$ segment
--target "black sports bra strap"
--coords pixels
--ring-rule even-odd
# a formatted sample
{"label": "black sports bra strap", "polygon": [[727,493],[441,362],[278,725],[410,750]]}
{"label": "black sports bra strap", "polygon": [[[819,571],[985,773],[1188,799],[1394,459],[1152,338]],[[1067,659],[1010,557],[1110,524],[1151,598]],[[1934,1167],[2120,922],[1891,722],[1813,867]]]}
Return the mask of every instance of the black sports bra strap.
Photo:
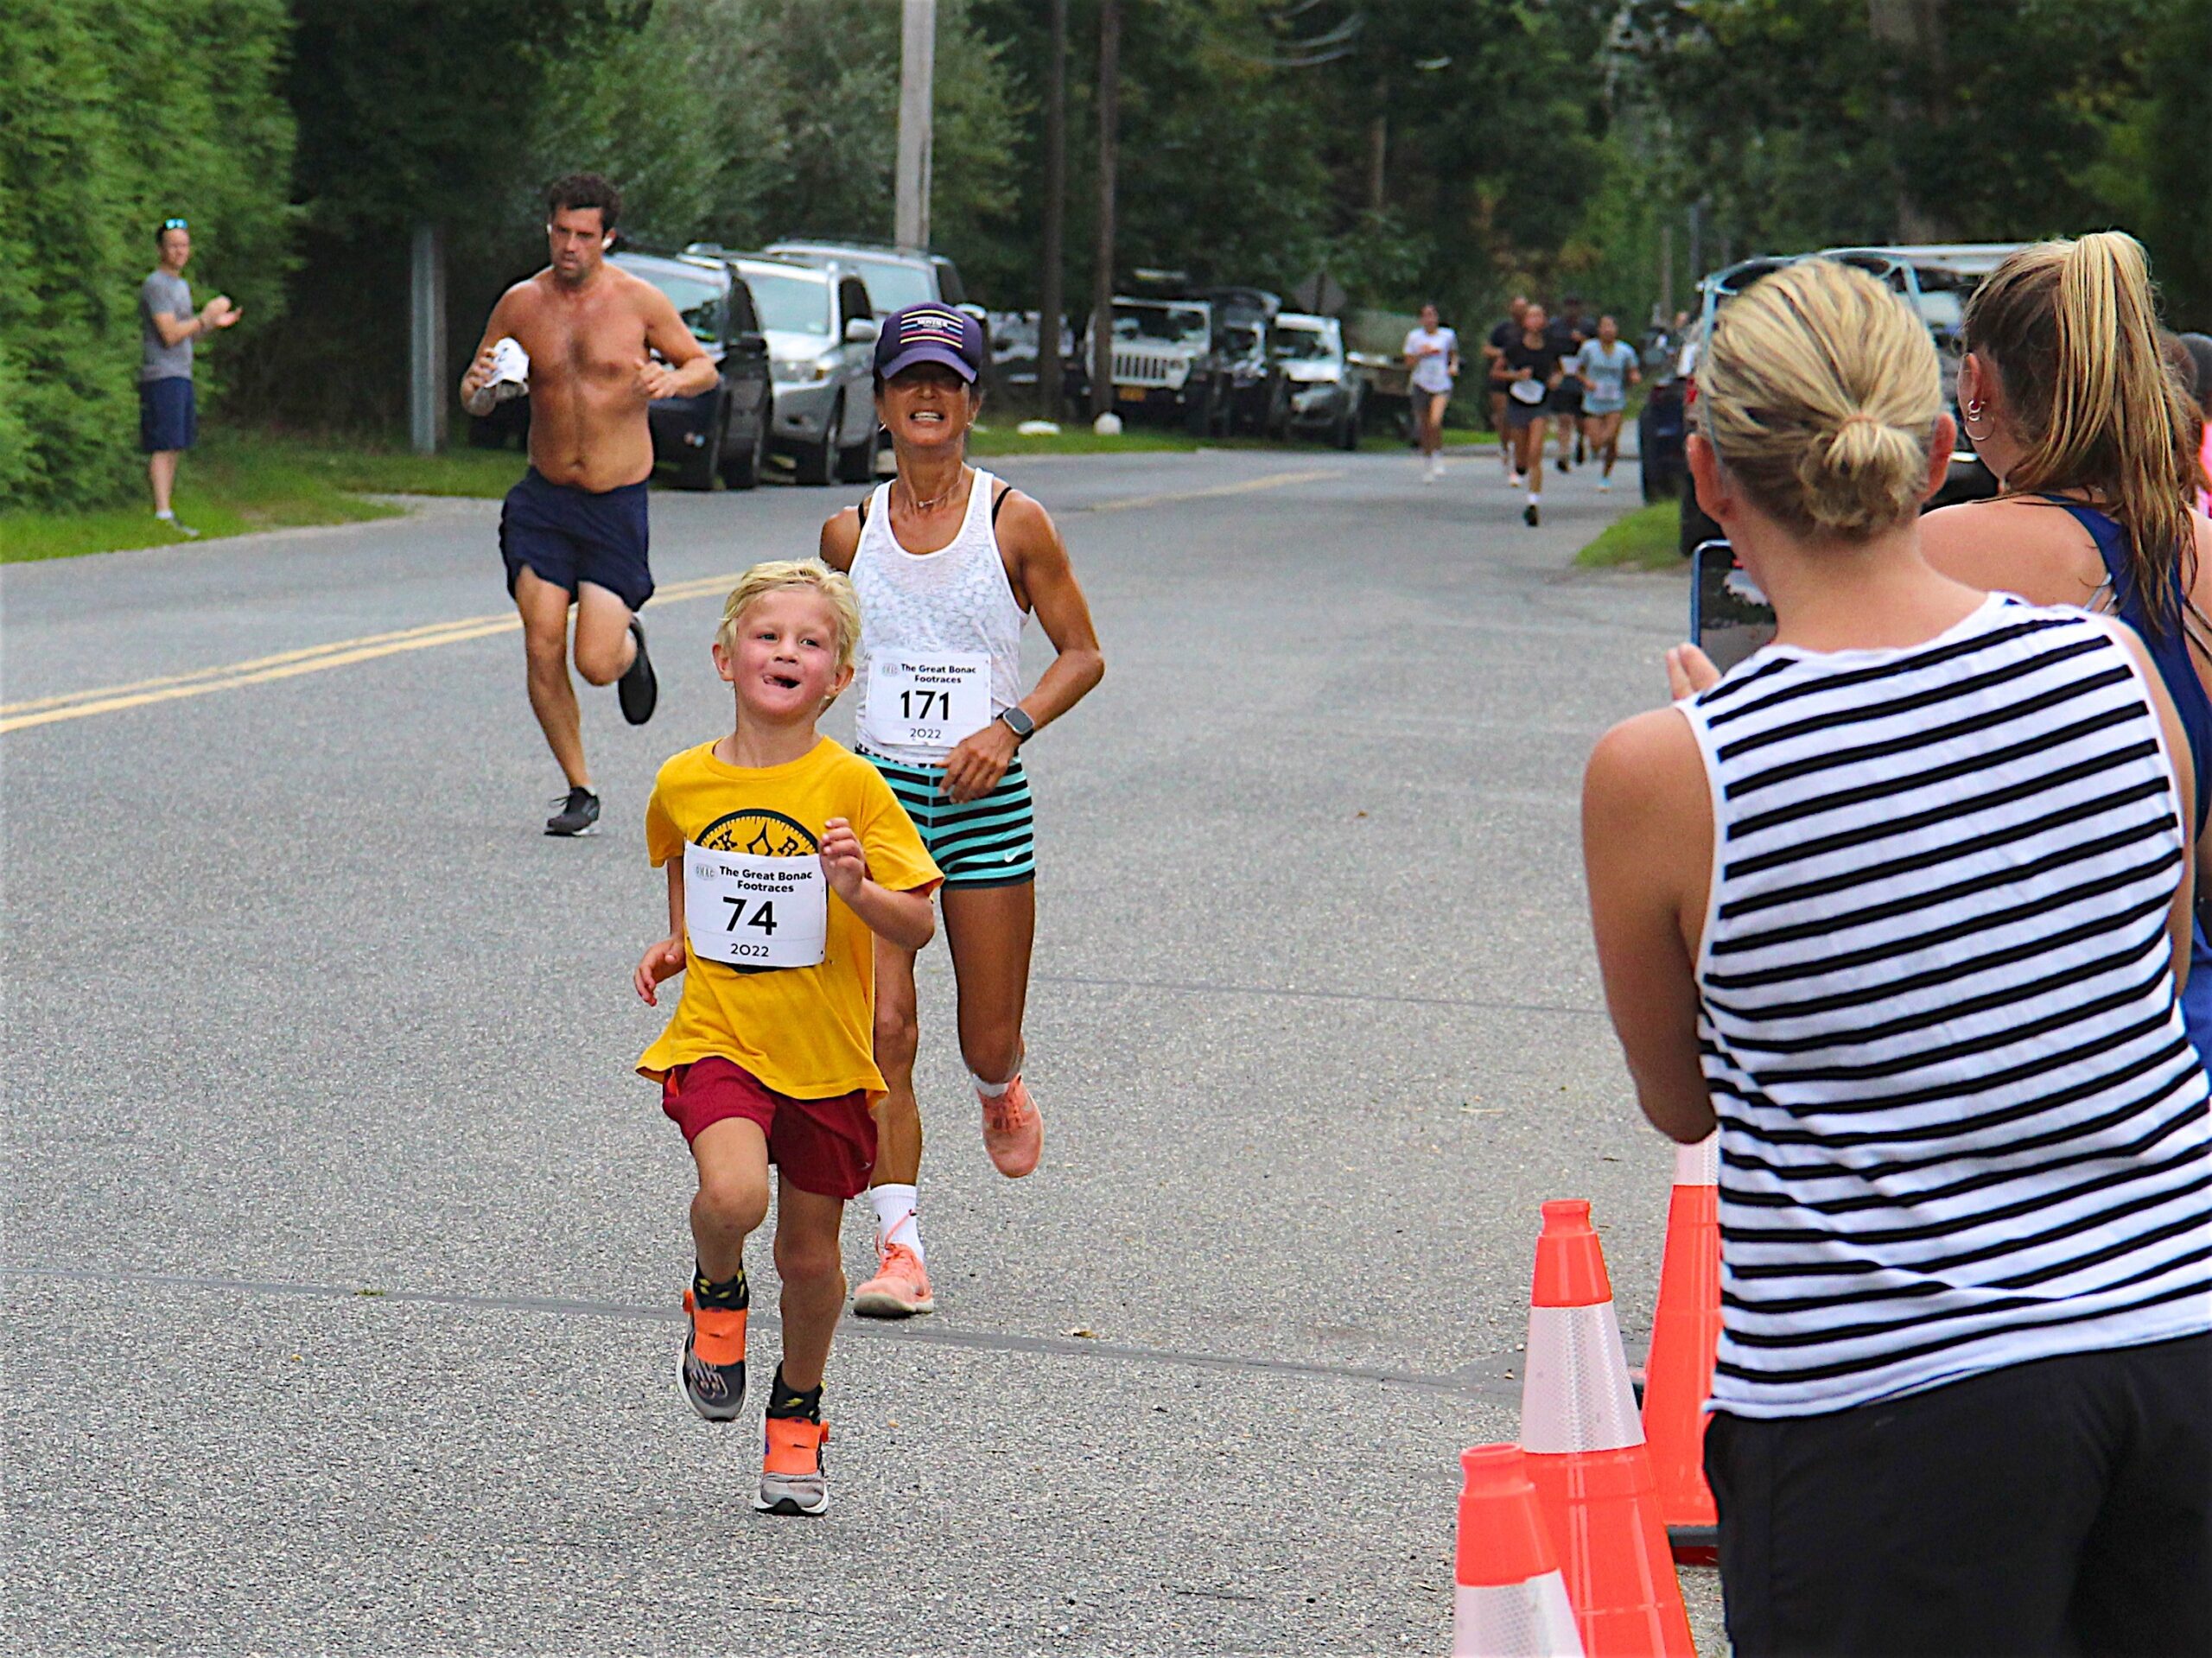
{"label": "black sports bra strap", "polygon": [[990,516],[991,522],[995,527],[1001,511],[1009,496],[1014,492],[1014,486],[1000,480],[1000,486],[993,503]]}
{"label": "black sports bra strap", "polygon": [[862,496],[857,504],[857,512],[860,525],[864,528],[873,492],[869,494]]}

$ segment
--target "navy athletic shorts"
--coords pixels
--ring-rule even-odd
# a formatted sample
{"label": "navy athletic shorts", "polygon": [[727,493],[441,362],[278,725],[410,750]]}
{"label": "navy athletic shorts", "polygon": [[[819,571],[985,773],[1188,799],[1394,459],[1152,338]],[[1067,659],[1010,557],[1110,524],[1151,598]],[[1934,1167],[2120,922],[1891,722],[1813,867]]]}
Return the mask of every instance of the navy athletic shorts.
{"label": "navy athletic shorts", "polygon": [[147,454],[184,450],[194,446],[196,437],[196,410],[194,382],[188,378],[173,376],[138,384],[141,410],[141,451]]}
{"label": "navy athletic shorts", "polygon": [[511,596],[522,568],[526,566],[540,578],[575,595],[579,581],[588,581],[614,593],[632,613],[641,609],[655,588],[648,565],[648,501],[645,480],[599,493],[550,482],[532,467],[504,499],[499,536]]}

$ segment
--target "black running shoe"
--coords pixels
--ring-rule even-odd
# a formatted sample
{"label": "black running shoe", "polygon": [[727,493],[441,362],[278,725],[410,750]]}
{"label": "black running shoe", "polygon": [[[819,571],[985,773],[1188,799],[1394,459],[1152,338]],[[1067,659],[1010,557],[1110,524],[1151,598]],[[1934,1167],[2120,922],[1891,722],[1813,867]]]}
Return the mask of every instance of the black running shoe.
{"label": "black running shoe", "polygon": [[1539,507],[1535,503],[1532,502],[1525,505],[1522,516],[1526,524],[1533,527],[1538,525],[1540,519]]}
{"label": "black running shoe", "polygon": [[577,836],[589,832],[597,823],[601,811],[601,804],[595,794],[583,787],[572,787],[564,799],[553,803],[560,809],[546,821],[544,834],[555,836]]}
{"label": "black running shoe", "polygon": [[645,633],[640,621],[633,616],[629,626],[636,647],[632,663],[617,682],[618,701],[626,720],[633,726],[645,724],[651,719],[657,705],[658,689],[657,678],[647,652]]}
{"label": "black running shoe", "polygon": [[1571,468],[1569,461],[1563,455],[1557,460],[1556,465],[1558,472],[1563,475],[1568,473]]}

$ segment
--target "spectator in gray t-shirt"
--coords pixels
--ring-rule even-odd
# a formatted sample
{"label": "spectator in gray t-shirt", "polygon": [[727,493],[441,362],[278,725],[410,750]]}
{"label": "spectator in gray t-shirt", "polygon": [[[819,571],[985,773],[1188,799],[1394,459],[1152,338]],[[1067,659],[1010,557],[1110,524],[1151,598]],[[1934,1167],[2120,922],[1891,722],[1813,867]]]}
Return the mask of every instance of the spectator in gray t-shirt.
{"label": "spectator in gray t-shirt", "polygon": [[142,358],[139,376],[142,450],[149,455],[149,476],[156,518],[188,537],[197,533],[177,522],[170,503],[177,462],[182,450],[192,446],[196,435],[196,411],[192,378],[194,340],[214,329],[234,326],[242,314],[226,296],[218,295],[195,314],[182,271],[191,255],[190,231],[184,219],[169,219],[156,230],[162,264],[142,284],[139,305],[142,330]]}

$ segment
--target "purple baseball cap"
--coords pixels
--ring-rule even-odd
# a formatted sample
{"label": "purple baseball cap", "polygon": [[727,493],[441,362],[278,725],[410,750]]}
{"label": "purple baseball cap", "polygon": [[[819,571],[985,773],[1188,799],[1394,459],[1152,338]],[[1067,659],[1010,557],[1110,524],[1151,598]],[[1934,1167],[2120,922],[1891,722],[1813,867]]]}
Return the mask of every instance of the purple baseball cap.
{"label": "purple baseball cap", "polygon": [[970,384],[977,379],[984,365],[985,342],[982,326],[975,317],[950,305],[927,302],[896,311],[884,320],[874,352],[874,372],[887,380],[918,363],[931,362],[946,365]]}

